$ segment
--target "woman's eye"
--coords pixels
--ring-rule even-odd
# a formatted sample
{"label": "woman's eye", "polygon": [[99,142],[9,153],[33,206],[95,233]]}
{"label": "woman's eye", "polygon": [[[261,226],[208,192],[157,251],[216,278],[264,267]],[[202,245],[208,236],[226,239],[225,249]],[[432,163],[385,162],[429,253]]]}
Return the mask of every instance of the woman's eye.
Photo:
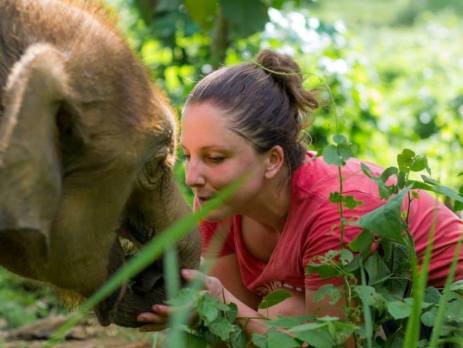
{"label": "woman's eye", "polygon": [[225,157],[221,156],[209,156],[208,155],[207,160],[213,163],[220,163],[224,161],[225,159]]}
{"label": "woman's eye", "polygon": [[183,157],[185,161],[189,161],[191,156],[188,154],[184,154]]}

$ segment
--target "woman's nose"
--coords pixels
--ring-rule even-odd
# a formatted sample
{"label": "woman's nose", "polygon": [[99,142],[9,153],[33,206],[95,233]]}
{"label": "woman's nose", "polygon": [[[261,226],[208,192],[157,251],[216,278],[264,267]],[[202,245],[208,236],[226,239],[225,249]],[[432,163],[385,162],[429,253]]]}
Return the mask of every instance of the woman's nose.
{"label": "woman's nose", "polygon": [[200,164],[198,162],[194,162],[190,160],[187,164],[185,168],[185,181],[186,185],[190,187],[194,187],[201,186],[205,184],[205,179],[203,174],[202,173]]}

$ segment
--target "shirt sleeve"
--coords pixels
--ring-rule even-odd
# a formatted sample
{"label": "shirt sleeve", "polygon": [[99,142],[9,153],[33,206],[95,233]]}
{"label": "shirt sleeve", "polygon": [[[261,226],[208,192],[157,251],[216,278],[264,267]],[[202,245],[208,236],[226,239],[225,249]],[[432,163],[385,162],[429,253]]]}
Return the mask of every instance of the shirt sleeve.
{"label": "shirt sleeve", "polygon": [[206,257],[211,257],[224,256],[235,253],[235,248],[233,234],[230,223],[222,222],[210,222],[204,221],[200,223],[199,227],[201,238],[201,247],[202,255]]}
{"label": "shirt sleeve", "polygon": [[[414,238],[416,252],[421,262],[431,233],[435,234],[431,240],[433,241],[431,263],[428,271],[429,275],[428,282],[433,285],[439,287],[444,286],[455,251],[458,240],[462,238],[463,234],[463,222],[457,215],[431,195],[423,191],[417,191],[420,198],[412,200],[409,219],[409,223],[410,231]],[[456,279],[463,279],[463,249],[459,256],[459,261],[456,272]]]}

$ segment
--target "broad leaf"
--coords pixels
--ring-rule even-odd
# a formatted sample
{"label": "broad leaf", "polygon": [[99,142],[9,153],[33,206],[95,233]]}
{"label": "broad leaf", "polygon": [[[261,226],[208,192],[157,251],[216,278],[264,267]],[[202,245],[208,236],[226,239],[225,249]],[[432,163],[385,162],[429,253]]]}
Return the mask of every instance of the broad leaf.
{"label": "broad leaf", "polygon": [[342,158],[339,156],[338,151],[336,146],[332,145],[329,145],[324,148],[323,153],[323,158],[326,163],[335,165],[339,166],[343,164]]}
{"label": "broad leaf", "polygon": [[463,203],[463,196],[460,195],[455,191],[447,186],[441,185],[436,181],[424,175],[422,175],[422,179],[428,184],[432,185],[432,191],[442,194],[456,201]]}
{"label": "broad leaf", "polygon": [[355,239],[351,241],[348,245],[350,249],[356,252],[364,253],[370,250],[374,237],[372,233],[367,230],[363,230]]}
{"label": "broad leaf", "polygon": [[252,336],[251,340],[253,345],[259,348],[267,348],[267,340],[266,336],[257,334],[252,334]]}
{"label": "broad leaf", "polygon": [[390,271],[385,263],[383,259],[378,253],[375,253],[368,258],[365,263],[365,270],[368,275],[368,285],[374,285],[384,281],[392,275]]}
{"label": "broad leaf", "polygon": [[328,264],[308,264],[306,270],[308,274],[312,274],[314,273],[318,274],[321,278],[329,278],[334,277],[340,275],[339,271],[334,265]]}
{"label": "broad leaf", "polygon": [[334,135],[333,140],[336,144],[345,144],[347,143],[347,139],[344,135],[340,134],[336,134],[338,135]]}
{"label": "broad leaf", "polygon": [[409,149],[403,149],[403,150],[397,157],[397,161],[399,168],[400,172],[409,172],[410,170],[410,166],[411,166],[413,162],[413,158],[415,157],[415,152]]}
{"label": "broad leaf", "polygon": [[232,1],[228,0],[219,0],[221,5],[223,14],[228,21],[230,33],[232,39],[243,38],[262,30],[269,19],[267,11],[268,9],[264,2],[259,0],[236,0]]}
{"label": "broad leaf", "polygon": [[387,309],[389,313],[393,318],[397,320],[406,318],[410,316],[412,307],[410,303],[399,301],[392,301],[387,303]]}
{"label": "broad leaf", "polygon": [[211,332],[219,337],[223,341],[225,341],[229,339],[231,334],[234,330],[234,325],[224,317],[219,317],[211,323],[208,326]]}
{"label": "broad leaf", "polygon": [[315,292],[313,299],[314,302],[317,303],[321,301],[325,298],[326,294],[329,298],[329,303],[332,305],[337,304],[341,297],[340,289],[332,284],[327,284],[322,286]]}
{"label": "broad leaf", "polygon": [[408,190],[406,189],[400,192],[397,196],[391,199],[384,205],[365,215],[363,215],[357,223],[357,225],[374,233],[381,237],[390,239],[399,242],[403,241],[401,232],[404,225],[401,219],[401,210],[400,210],[404,196]]}
{"label": "broad leaf", "polygon": [[375,288],[370,286],[364,285],[359,285],[354,287],[354,290],[362,301],[364,303],[365,303],[370,306],[374,306],[377,303],[378,299]]}
{"label": "broad leaf", "polygon": [[218,9],[218,0],[185,0],[185,6],[191,18],[204,30],[209,30],[212,26],[215,19],[217,15]]}
{"label": "broad leaf", "polygon": [[278,316],[278,318],[277,319],[268,321],[268,325],[271,327],[278,328],[289,328],[303,324],[309,321],[312,321],[316,319],[314,316],[309,316],[305,315],[307,316]]}
{"label": "broad leaf", "polygon": [[285,300],[291,297],[292,296],[290,292],[286,290],[280,289],[278,289],[265,296],[259,304],[258,308],[263,309],[268,308],[280,303]]}
{"label": "broad leaf", "polygon": [[267,340],[268,348],[283,348],[281,347],[289,348],[293,348],[300,347],[300,343],[290,336],[284,333],[276,331],[270,331],[267,336]]}
{"label": "broad leaf", "polygon": [[230,338],[230,348],[246,348],[247,346],[247,339],[246,335],[243,330],[236,330],[231,333]]}
{"label": "broad leaf", "polygon": [[334,343],[333,339],[327,330],[327,322],[323,323],[310,323],[298,326],[293,328],[289,330],[291,332],[298,338],[308,343],[312,346],[318,348],[329,348],[333,347]]}

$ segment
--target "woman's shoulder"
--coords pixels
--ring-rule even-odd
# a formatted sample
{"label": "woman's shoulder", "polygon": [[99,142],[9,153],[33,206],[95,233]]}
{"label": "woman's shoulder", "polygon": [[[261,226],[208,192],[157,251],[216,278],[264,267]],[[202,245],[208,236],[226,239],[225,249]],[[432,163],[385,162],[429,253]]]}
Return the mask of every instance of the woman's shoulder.
{"label": "woman's shoulder", "polygon": [[362,164],[367,165],[373,175],[377,176],[381,174],[383,169],[376,165],[354,158],[349,159],[345,165],[341,168],[341,177],[338,168],[336,165],[326,163],[322,156],[318,156],[315,152],[309,152],[304,162],[294,173],[292,179],[292,190],[293,198],[297,200],[308,200],[324,202],[329,201],[330,193],[339,191],[340,183],[342,177],[343,187],[343,192],[351,192],[368,196],[372,199],[376,199],[378,195],[378,188],[374,181],[369,178],[362,170]]}

